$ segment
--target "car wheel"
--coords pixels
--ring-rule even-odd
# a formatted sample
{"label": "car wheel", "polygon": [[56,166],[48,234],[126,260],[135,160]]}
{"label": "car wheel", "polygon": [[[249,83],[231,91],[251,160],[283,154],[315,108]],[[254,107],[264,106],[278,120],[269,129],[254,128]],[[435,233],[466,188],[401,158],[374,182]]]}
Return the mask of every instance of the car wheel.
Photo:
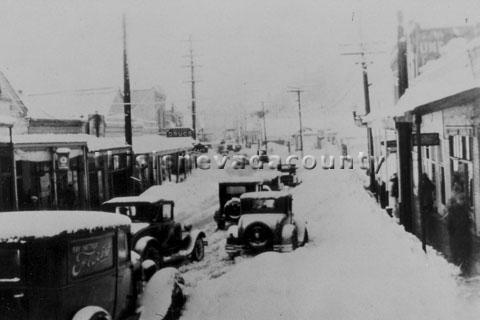
{"label": "car wheel", "polygon": [[205,253],[203,239],[201,238],[197,238],[192,254],[192,260],[199,261],[203,260]]}
{"label": "car wheel", "polygon": [[265,225],[260,223],[256,223],[248,227],[245,233],[245,237],[250,247],[254,250],[259,251],[267,249],[271,242],[272,237],[272,233],[270,229]]}

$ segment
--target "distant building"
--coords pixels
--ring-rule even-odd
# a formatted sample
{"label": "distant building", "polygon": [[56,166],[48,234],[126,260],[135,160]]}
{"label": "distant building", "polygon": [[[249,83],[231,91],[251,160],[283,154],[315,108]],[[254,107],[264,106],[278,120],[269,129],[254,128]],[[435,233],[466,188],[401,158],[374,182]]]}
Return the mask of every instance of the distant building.
{"label": "distant building", "polygon": [[[26,133],[27,129],[27,122],[25,119],[28,110],[20,98],[20,94],[16,92],[8,80],[2,72],[0,72],[0,115],[12,117],[12,118],[16,119],[16,123],[14,124],[13,131],[17,134]],[[4,128],[0,128],[0,133],[4,134],[8,134],[8,129]]]}
{"label": "distant building", "polygon": [[[24,98],[27,107],[28,133],[85,133],[97,136],[124,136],[124,109],[123,96],[120,90],[116,88],[99,88],[93,89],[46,93],[29,95]],[[160,126],[162,109],[166,97],[156,89],[143,90],[133,91],[132,98],[132,129],[134,135],[158,133]]]}

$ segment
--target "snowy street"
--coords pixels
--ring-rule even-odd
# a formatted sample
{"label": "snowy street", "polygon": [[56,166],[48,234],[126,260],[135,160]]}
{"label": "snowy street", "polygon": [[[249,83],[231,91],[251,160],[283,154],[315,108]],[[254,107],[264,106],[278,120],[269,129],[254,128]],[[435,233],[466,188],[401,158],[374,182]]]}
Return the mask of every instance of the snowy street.
{"label": "snowy street", "polygon": [[[203,201],[195,215],[189,218],[190,222],[201,221],[208,234],[209,243],[204,261],[180,267],[188,287],[188,299],[181,319],[433,319],[474,319],[479,311],[479,295],[466,283],[457,279],[458,269],[429,247],[427,256],[421,250],[421,242],[390,218],[365,191],[358,171],[337,169],[325,170],[318,167],[312,171],[303,170],[301,174],[304,183],[290,190],[294,196],[294,214],[303,216],[308,223],[310,244],[291,253],[266,252],[255,257],[237,257],[234,262],[229,260],[224,250],[226,231],[215,231],[216,227],[210,218],[216,206],[216,192],[207,198],[213,201]],[[211,184],[223,174],[217,169],[196,172]],[[195,177],[187,183],[194,190]]]}

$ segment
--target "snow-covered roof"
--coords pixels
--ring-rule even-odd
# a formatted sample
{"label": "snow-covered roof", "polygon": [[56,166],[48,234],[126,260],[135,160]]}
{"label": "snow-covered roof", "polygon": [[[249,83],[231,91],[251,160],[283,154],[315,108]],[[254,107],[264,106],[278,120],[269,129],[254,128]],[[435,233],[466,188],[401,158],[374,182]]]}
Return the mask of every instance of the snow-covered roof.
{"label": "snow-covered roof", "polygon": [[[136,196],[131,196],[119,197],[113,198],[103,203],[106,204],[115,204],[142,203],[146,203],[153,204],[162,201],[172,201],[171,198],[165,197],[160,195],[160,189],[158,192],[154,192],[151,190],[151,191],[145,194],[145,192],[140,195]],[[158,186],[156,187],[160,187],[162,186]],[[147,191],[151,189],[149,188],[149,189]]]}
{"label": "snow-covered roof", "polygon": [[15,118],[8,116],[4,115],[0,115],[0,127],[13,127],[13,126],[17,120]]}
{"label": "snow-covered roof", "polygon": [[134,154],[141,154],[150,153],[154,152],[167,154],[177,152],[188,150],[192,148],[194,140],[190,137],[167,138],[166,136],[154,135],[143,135],[141,136],[133,136],[132,141],[132,146]]}
{"label": "snow-covered roof", "polygon": [[259,199],[272,198],[276,198],[288,196],[291,196],[291,194],[287,192],[283,191],[260,191],[258,192],[251,192],[243,193],[240,197],[240,199]]}
{"label": "snow-covered roof", "polygon": [[24,115],[27,113],[27,109],[24,104],[24,103],[6,77],[1,71],[0,73],[0,97],[2,100],[6,100],[10,103],[13,108],[17,109],[17,110],[20,114]]}
{"label": "snow-covered roof", "polygon": [[399,100],[395,106],[385,107],[370,114],[362,119],[366,122],[378,121],[388,117],[392,118],[405,115],[405,113],[415,111],[420,107],[439,102],[445,99],[480,89],[480,80],[474,74],[469,56],[469,51],[480,46],[480,38],[476,38],[466,44],[458,39],[454,39],[446,45],[443,51],[443,56],[436,60],[428,62],[422,69],[423,73],[411,82],[410,86]]}
{"label": "snow-covered roof", "polygon": [[82,230],[90,230],[111,228],[117,226],[128,226],[132,223],[129,218],[125,216],[111,213],[96,211],[20,211],[18,212],[4,212],[0,213],[0,241],[5,242],[14,242],[31,237],[38,238],[55,236],[64,232],[71,233]]}
{"label": "snow-covered roof", "polygon": [[219,181],[219,183],[243,183],[254,182],[259,183],[263,182],[263,178],[255,175],[251,176],[232,176],[226,177]]}
{"label": "snow-covered roof", "polygon": [[[12,139],[15,144],[60,144],[69,143],[82,145],[86,145],[91,152],[109,149],[125,148],[129,148],[122,138],[110,137],[97,137],[92,135],[82,134],[23,134],[21,135],[13,135]],[[9,142],[9,137],[1,136],[0,138],[0,142]]]}
{"label": "snow-covered roof", "polygon": [[94,114],[97,112],[102,115],[107,115],[118,98],[122,96],[119,88],[100,88],[98,89],[93,89],[70,91],[36,94],[29,95],[23,98],[28,109],[28,114],[30,118],[69,119],[78,119],[82,118],[86,119],[89,114]]}

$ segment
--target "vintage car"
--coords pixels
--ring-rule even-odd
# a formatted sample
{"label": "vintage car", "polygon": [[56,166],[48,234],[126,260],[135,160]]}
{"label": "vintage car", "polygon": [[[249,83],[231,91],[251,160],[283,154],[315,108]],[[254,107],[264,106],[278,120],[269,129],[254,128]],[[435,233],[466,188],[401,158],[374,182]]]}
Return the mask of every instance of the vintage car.
{"label": "vintage car", "polygon": [[156,262],[158,266],[162,267],[180,262],[181,260],[190,259],[194,261],[201,261],[204,257],[204,246],[207,245],[206,236],[204,232],[199,230],[191,230],[191,226],[183,226],[175,221],[174,216],[174,201],[162,197],[161,186],[152,186],[143,193],[138,196],[117,197],[103,203],[102,209],[106,211],[114,212],[128,216],[132,221],[132,249],[140,256],[142,260],[150,259]]}
{"label": "vintage car", "polygon": [[197,143],[193,145],[193,149],[191,150],[202,153],[207,153],[208,151],[208,147],[205,145],[201,143]]}
{"label": "vintage car", "polygon": [[218,229],[224,230],[228,224],[236,224],[240,216],[240,201],[239,197],[245,192],[264,191],[264,190],[269,191],[272,189],[267,185],[265,185],[265,177],[262,177],[259,173],[252,176],[237,176],[229,178],[219,182],[219,209],[216,210],[214,214],[214,219],[217,224]]}
{"label": "vintage car", "polygon": [[294,187],[301,183],[296,173],[296,168],[295,164],[278,164],[277,169],[281,174],[280,179],[282,183],[286,186]]}
{"label": "vintage car", "polygon": [[[4,320],[93,320],[124,319],[131,316],[137,317],[142,308],[139,304],[146,278],[156,274],[149,264],[147,259],[143,265],[129,249],[130,236],[130,218],[105,212],[85,211],[21,211],[21,212],[0,212],[0,318]],[[156,304],[167,303],[169,315],[177,313],[185,300],[181,289],[183,280],[176,275],[170,298]],[[154,288],[159,283],[153,283]]]}
{"label": "vintage car", "polygon": [[237,225],[230,226],[227,233],[226,248],[227,254],[231,257],[246,251],[257,252],[268,250],[272,250],[281,252],[290,251],[304,245],[308,242],[308,233],[305,222],[301,221],[295,217],[292,211],[292,195],[282,191],[272,191],[270,192],[257,192],[245,193],[240,196],[241,210],[241,215]]}
{"label": "vintage car", "polygon": [[282,174],[277,171],[268,169],[257,170],[256,175],[262,179],[262,184],[265,188],[270,190],[267,191],[280,191],[284,189],[284,185],[281,180]]}

